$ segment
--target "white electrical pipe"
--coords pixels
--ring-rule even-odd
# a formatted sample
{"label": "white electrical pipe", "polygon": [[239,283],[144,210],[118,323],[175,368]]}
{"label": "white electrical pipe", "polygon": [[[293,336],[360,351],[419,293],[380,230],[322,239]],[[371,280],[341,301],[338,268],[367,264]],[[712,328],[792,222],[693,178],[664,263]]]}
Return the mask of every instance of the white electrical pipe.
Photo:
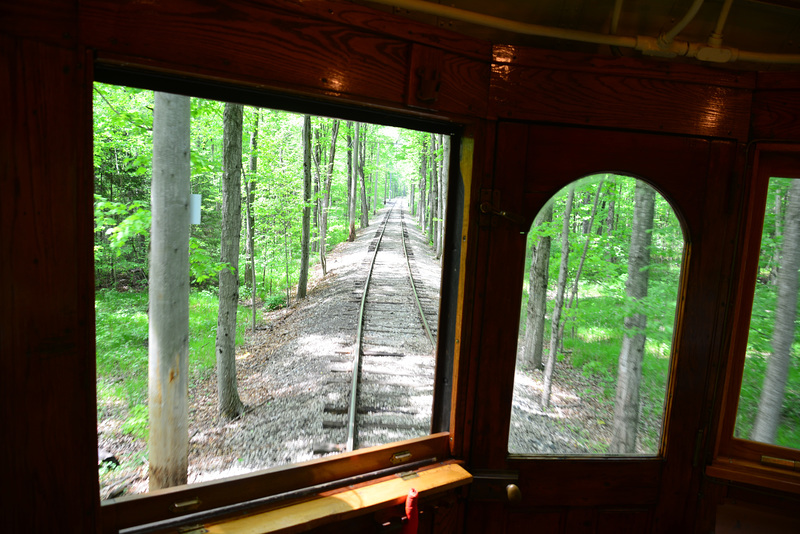
{"label": "white electrical pipe", "polygon": [[[369,0],[375,3],[419,12],[515,33],[636,49],[647,55],[656,55],[672,57],[679,56],[693,57],[703,61],[725,63],[739,60],[763,63],[788,64],[800,64],[800,54],[788,54],[749,52],[727,47],[715,47],[702,43],[671,40],[663,44],[663,39],[646,36],[627,37],[543,26],[505,19],[421,0]],[[667,37],[677,29],[676,35],[686,26],[680,27],[684,20],[688,23],[696,12],[692,13],[694,5],[702,4],[702,0],[696,0],[683,20],[667,34],[661,37]]]}
{"label": "white electrical pipe", "polygon": [[723,31],[733,0],[725,0],[723,5],[715,28],[708,40],[708,44],[713,47],[721,47],[722,43]]}
{"label": "white electrical pipe", "polygon": [[615,3],[611,21],[610,32],[612,35],[616,35],[618,28],[619,20],[621,16],[622,6],[624,0],[616,0]]}
{"label": "white electrical pipe", "polygon": [[437,16],[520,34],[530,35],[621,47],[636,48],[636,39],[632,37],[623,37],[576,30],[557,28],[515,21],[478,13],[444,5],[420,0],[375,0],[375,3],[392,6]]}
{"label": "white electrical pipe", "polygon": [[695,0],[681,21],[680,21],[668,32],[659,36],[658,40],[660,45],[666,47],[671,44],[677,35],[692,21],[703,4],[705,0]]}

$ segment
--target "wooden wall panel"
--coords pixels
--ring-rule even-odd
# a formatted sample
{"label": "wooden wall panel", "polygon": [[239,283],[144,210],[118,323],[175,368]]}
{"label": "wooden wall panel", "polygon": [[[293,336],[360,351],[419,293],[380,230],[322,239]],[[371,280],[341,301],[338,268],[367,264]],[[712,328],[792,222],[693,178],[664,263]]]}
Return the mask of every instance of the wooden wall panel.
{"label": "wooden wall panel", "polygon": [[78,0],[0,0],[0,35],[13,35],[18,37],[31,38],[37,41],[64,47],[74,47],[77,43],[77,19],[78,15],[77,6]]}
{"label": "wooden wall panel", "polygon": [[499,118],[539,121],[587,126],[632,129],[646,131],[739,139],[743,141],[747,139],[751,101],[750,78],[738,79],[730,75],[718,75],[728,86],[717,84],[715,72],[685,68],[681,70],[635,69],[630,60],[605,60],[598,67],[589,62],[568,61],[570,54],[550,54],[544,63],[538,64],[531,60],[529,52],[519,49],[497,48],[495,55],[496,61],[492,69],[490,113]]}
{"label": "wooden wall panel", "polygon": [[623,503],[629,506],[651,506],[657,502],[659,490],[659,482],[663,461],[658,459],[644,459],[640,460],[620,459],[612,463],[601,459],[566,459],[553,457],[553,459],[540,459],[535,461],[511,458],[507,464],[510,469],[519,473],[518,485],[523,497],[522,504],[532,507],[571,505],[581,507],[611,506]]}
{"label": "wooden wall panel", "polygon": [[751,135],[753,139],[788,140],[800,142],[800,73],[759,73],[758,83],[753,100],[752,130]]}
{"label": "wooden wall panel", "polygon": [[0,39],[0,113],[4,124],[0,131],[0,259],[0,386],[3,433],[1,453],[4,490],[2,499],[4,530],[15,532],[94,532],[99,489],[97,475],[92,247],[92,198],[90,127],[90,96],[81,53],[4,35]]}
{"label": "wooden wall panel", "polygon": [[86,0],[81,3],[81,39],[88,47],[96,49],[98,58],[103,61],[136,64],[141,57],[141,64],[155,68],[242,81],[249,84],[303,91],[329,96],[398,104],[403,102],[409,47],[406,42],[351,28],[327,21],[310,19],[294,13],[269,10],[255,2],[239,2],[231,0],[213,3],[191,0],[151,3],[118,1]]}

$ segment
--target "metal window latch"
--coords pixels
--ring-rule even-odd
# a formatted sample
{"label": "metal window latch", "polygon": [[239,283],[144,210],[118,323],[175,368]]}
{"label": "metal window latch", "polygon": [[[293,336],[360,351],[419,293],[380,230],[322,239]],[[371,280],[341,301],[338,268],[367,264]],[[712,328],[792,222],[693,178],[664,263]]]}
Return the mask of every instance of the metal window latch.
{"label": "metal window latch", "polygon": [[522,501],[522,494],[517,484],[519,477],[519,473],[515,471],[483,470],[472,470],[473,481],[470,487],[469,500],[504,502],[516,504]]}
{"label": "metal window latch", "polygon": [[523,217],[519,215],[495,208],[491,203],[487,202],[482,202],[479,207],[481,213],[499,216],[521,226],[525,225],[525,221]]}

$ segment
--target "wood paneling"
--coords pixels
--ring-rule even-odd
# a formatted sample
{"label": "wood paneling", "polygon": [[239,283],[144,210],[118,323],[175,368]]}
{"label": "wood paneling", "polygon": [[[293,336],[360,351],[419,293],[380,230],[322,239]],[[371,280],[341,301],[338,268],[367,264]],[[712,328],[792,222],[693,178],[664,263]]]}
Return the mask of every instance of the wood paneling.
{"label": "wood paneling", "polygon": [[603,68],[588,68],[585,62],[578,68],[564,62],[552,68],[540,65],[526,65],[524,61],[515,60],[513,55],[499,55],[507,60],[495,62],[492,69],[490,114],[502,118],[572,124],[586,126],[620,128],[690,135],[729,138],[747,140],[751,99],[751,90],[739,86],[729,87],[717,85],[711,81],[711,72],[704,83],[684,81],[687,76],[674,76],[658,71],[634,72],[627,61],[620,61],[616,68],[612,60],[605,61]]}
{"label": "wood paneling", "polygon": [[[121,65],[131,65],[177,73],[187,73],[247,84],[398,108],[413,107],[465,115],[484,114],[487,101],[490,58],[488,54],[481,60],[437,48],[414,45],[413,50],[429,49],[431,54],[413,54],[412,42],[374,31],[377,18],[362,8],[337,10],[339,17],[316,19],[292,10],[287,11],[265,3],[227,1],[213,4],[189,0],[160,3],[106,2],[99,0],[84,0],[81,6],[81,37],[96,53],[100,61]],[[435,70],[437,91],[435,100],[422,103],[417,97],[419,72]],[[435,64],[428,65],[432,57],[437,58]]]}
{"label": "wood paneling", "polygon": [[33,39],[37,41],[63,47],[73,47],[78,43],[77,27],[78,11],[77,6],[78,0],[1,0],[0,5],[0,35],[6,35]]}
{"label": "wood paneling", "polygon": [[561,458],[526,460],[511,457],[508,462],[508,468],[519,473],[518,485],[523,497],[522,504],[532,507],[576,506],[580,507],[654,505],[657,501],[660,489],[660,479],[664,461],[659,459],[605,459],[599,458],[565,459]]}
{"label": "wood paneling", "polygon": [[4,121],[0,133],[0,218],[0,296],[0,390],[4,433],[0,442],[5,488],[2,501],[5,529],[14,532],[53,532],[65,529],[94,532],[96,507],[99,503],[97,475],[92,248],[92,195],[90,135],[90,98],[83,56],[78,52],[3,35],[0,39],[0,56],[4,68],[0,68],[0,114]]}
{"label": "wood paneling", "polygon": [[408,440],[400,444],[392,444],[343,454],[330,458],[321,458],[298,464],[274,468],[264,471],[231,477],[221,480],[162,490],[148,494],[131,496],[103,502],[102,514],[103,532],[115,532],[120,529],[155,521],[176,515],[172,511],[173,503],[197,499],[202,503],[202,510],[207,510],[320,484],[392,467],[390,460],[395,452],[410,451],[413,461],[436,458],[441,460],[448,457],[449,447],[449,436],[445,432],[430,436]]}
{"label": "wood paneling", "polygon": [[760,73],[758,77],[758,84],[753,99],[752,127],[751,138],[758,139],[792,140],[800,142],[800,73]]}

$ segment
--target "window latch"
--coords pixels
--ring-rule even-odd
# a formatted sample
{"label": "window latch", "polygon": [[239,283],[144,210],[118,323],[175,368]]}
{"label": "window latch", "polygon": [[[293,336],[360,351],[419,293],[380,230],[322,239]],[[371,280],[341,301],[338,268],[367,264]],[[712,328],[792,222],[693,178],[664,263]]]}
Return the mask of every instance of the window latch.
{"label": "window latch", "polygon": [[487,214],[499,216],[521,226],[525,225],[525,221],[523,217],[519,215],[495,208],[491,203],[487,202],[482,202],[479,207],[482,213]]}

